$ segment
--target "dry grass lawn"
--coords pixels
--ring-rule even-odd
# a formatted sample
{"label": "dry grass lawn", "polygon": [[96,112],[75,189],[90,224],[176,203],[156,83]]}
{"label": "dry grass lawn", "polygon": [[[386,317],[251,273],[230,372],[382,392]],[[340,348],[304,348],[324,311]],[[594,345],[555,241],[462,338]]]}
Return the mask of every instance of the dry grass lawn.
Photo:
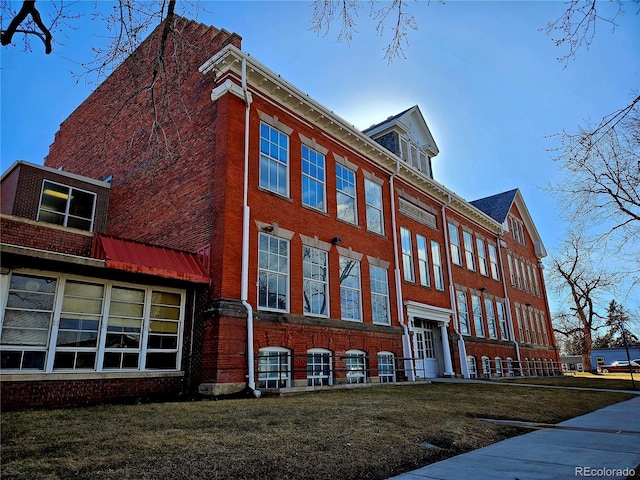
{"label": "dry grass lawn", "polygon": [[605,389],[622,390],[632,390],[635,382],[635,389],[640,391],[640,374],[633,374],[634,382],[632,382],[631,375],[627,373],[612,373],[604,375],[581,372],[577,372],[555,377],[520,377],[496,380],[500,382],[521,383],[555,386],[575,387]]}
{"label": "dry grass lawn", "polygon": [[[380,479],[409,470],[522,433],[524,430],[478,421],[479,417],[555,423],[628,398],[629,394],[481,384],[435,384],[388,386],[275,398],[106,406],[77,409],[2,413],[2,444],[1,475],[3,479],[231,479],[242,478],[277,479]],[[440,448],[426,448],[422,442],[433,444]]]}

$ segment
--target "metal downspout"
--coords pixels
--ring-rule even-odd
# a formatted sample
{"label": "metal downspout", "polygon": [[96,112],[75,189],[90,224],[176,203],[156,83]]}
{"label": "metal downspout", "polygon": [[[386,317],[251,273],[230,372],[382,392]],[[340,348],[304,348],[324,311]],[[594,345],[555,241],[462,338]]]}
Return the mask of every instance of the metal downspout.
{"label": "metal downspout", "polygon": [[408,327],[404,320],[404,310],[402,298],[402,281],[400,273],[397,231],[395,201],[395,193],[394,182],[395,176],[399,173],[400,167],[399,162],[396,160],[396,170],[391,174],[390,179],[391,212],[392,224],[392,232],[394,255],[394,275],[396,287],[396,303],[398,318],[399,322],[403,329],[403,347],[404,365],[409,381],[414,381],[415,377],[410,337]]}
{"label": "metal downspout", "polygon": [[455,288],[453,282],[450,247],[448,228],[448,224],[446,220],[446,207],[451,204],[451,196],[448,194],[447,204],[443,204],[441,211],[444,235],[445,239],[445,254],[447,262],[447,269],[449,281],[449,289],[451,309],[453,313],[453,320],[454,330],[458,337],[458,347],[461,372],[464,378],[469,378],[468,368],[466,358],[466,346],[462,335],[459,328],[459,320],[457,312]]}
{"label": "metal downspout", "polygon": [[249,231],[250,209],[248,205],[248,180],[249,158],[249,122],[250,106],[252,101],[252,97],[247,87],[246,66],[246,59],[242,59],[242,90],[244,95],[245,111],[244,165],[243,194],[243,218],[242,251],[241,294],[241,301],[247,311],[247,356],[248,378],[248,386],[252,391],[256,397],[260,397],[260,391],[256,389],[255,379],[254,338],[253,308],[248,301],[248,279],[249,257]]}

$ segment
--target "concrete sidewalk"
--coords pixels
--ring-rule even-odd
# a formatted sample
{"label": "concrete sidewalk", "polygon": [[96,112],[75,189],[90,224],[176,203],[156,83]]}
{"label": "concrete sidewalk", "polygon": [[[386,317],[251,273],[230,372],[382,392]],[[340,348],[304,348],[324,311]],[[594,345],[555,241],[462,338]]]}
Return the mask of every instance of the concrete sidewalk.
{"label": "concrete sidewalk", "polygon": [[556,479],[561,480],[585,477],[592,479],[625,479],[640,465],[640,396],[630,400],[609,406],[588,414],[545,428],[519,436],[394,477],[393,480],[423,480],[427,479],[456,480],[487,480],[506,479],[533,480]]}

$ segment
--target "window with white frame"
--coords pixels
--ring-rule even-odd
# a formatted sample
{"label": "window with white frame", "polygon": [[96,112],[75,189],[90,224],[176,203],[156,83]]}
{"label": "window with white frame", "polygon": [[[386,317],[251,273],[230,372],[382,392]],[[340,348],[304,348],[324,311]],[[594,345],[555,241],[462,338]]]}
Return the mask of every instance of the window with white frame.
{"label": "window with white frame", "polygon": [[305,314],[323,316],[328,316],[328,255],[326,251],[307,246],[303,246],[303,308]]}
{"label": "window with white frame", "polygon": [[378,375],[380,383],[394,383],[396,379],[395,376],[395,357],[393,353],[389,352],[379,352],[377,356],[378,364]]}
{"label": "window with white frame", "polygon": [[456,293],[457,304],[458,310],[458,315],[460,326],[460,332],[463,334],[470,335],[470,323],[468,305],[466,292],[458,290]]}
{"label": "window with white frame", "polygon": [[355,172],[340,164],[336,164],[336,188],[337,210],[337,218],[353,224],[357,224],[357,209]]}
{"label": "window with white frame", "polygon": [[492,376],[491,362],[490,358],[486,356],[482,356],[481,358],[482,372],[484,378],[491,378]]}
{"label": "window with white frame", "polygon": [[429,268],[428,257],[427,245],[427,241],[425,237],[421,235],[416,235],[416,239],[418,260],[418,268],[420,279],[420,285],[425,286],[430,286]]}
{"label": "window with white frame", "polygon": [[290,350],[280,347],[267,347],[259,350],[258,359],[258,388],[286,388],[291,386],[291,359]]}
{"label": "window with white frame", "polygon": [[524,342],[525,340],[524,334],[523,325],[521,314],[520,306],[516,304],[515,307],[515,311],[517,323],[518,324],[519,336],[520,341]]}
{"label": "window with white frame", "polygon": [[500,331],[500,338],[503,340],[509,340],[509,332],[506,314],[505,305],[501,302],[496,302],[497,309],[497,313],[498,323]]}
{"label": "window with white frame", "polygon": [[259,186],[283,196],[289,196],[288,186],[289,166],[289,136],[275,128],[265,123],[260,123],[260,175]]}
{"label": "window with white frame", "polygon": [[443,274],[442,259],[440,249],[440,245],[438,242],[431,240],[431,247],[432,259],[434,275],[434,285],[437,290],[444,290],[444,279]]}
{"label": "window with white frame", "polygon": [[522,307],[523,322],[525,327],[526,341],[527,343],[531,343],[532,341],[531,333],[530,328],[530,324],[527,311],[526,308]]}
{"label": "window with white frame", "polygon": [[453,224],[449,223],[448,225],[450,246],[451,254],[451,259],[453,263],[457,265],[462,266],[462,257],[460,245],[460,240],[457,226]]}
{"label": "window with white frame", "polygon": [[384,234],[383,217],[382,192],[382,186],[368,179],[365,179],[365,194],[366,212],[367,230],[382,235]]}
{"label": "window with white frame", "polygon": [[533,274],[531,266],[528,262],[527,265],[527,269],[529,284],[529,289],[530,293],[534,294],[535,290],[534,289]]}
{"label": "window with white frame", "polygon": [[471,297],[472,309],[474,322],[475,332],[476,336],[481,337],[485,336],[483,315],[482,310],[482,305],[481,298],[477,295],[472,294]]}
{"label": "window with white frame", "polygon": [[387,269],[374,265],[370,265],[370,280],[372,311],[372,322],[375,324],[390,325],[390,315],[388,281]]}
{"label": "window with white frame", "polygon": [[95,193],[90,192],[45,180],[43,182],[38,215],[38,221],[89,231],[93,231],[93,223],[95,211],[96,197]]}
{"label": "window with white frame", "polygon": [[14,272],[10,277],[6,306],[2,313],[2,330],[0,341],[2,370],[39,371],[175,370],[180,368],[181,339],[184,320],[184,291],[144,286],[129,285],[95,279],[87,279],[57,274],[45,275]]}
{"label": "window with white frame", "polygon": [[546,322],[546,318],[544,314],[544,312],[540,312],[540,318],[542,326],[544,338],[544,342],[542,342],[546,345],[551,345],[551,340],[549,339],[547,327]]}
{"label": "window with white frame", "polygon": [[261,232],[259,235],[259,245],[258,260],[259,264],[258,279],[258,307],[264,309],[278,311],[288,311],[288,286],[289,264],[289,241],[272,235],[266,234]]}
{"label": "window with white frame", "polygon": [[524,260],[521,260],[520,262],[522,278],[522,287],[526,292],[530,292],[527,280],[527,275]]}
{"label": "window with white frame", "polygon": [[476,270],[475,259],[473,236],[470,232],[463,231],[463,237],[465,254],[465,258],[466,264],[468,269],[474,271]]}
{"label": "window with white frame", "polygon": [[501,357],[495,357],[495,375],[498,377],[502,377],[504,376],[503,369],[503,361]]}
{"label": "window with white frame", "polygon": [[361,308],[361,290],[360,267],[360,261],[342,256],[341,255],[339,261],[340,283],[341,318],[346,320],[362,321]]}
{"label": "window with white frame", "polygon": [[489,276],[489,270],[486,253],[484,240],[480,239],[481,238],[476,238],[476,244],[478,255],[478,265],[479,273],[485,276]]}
{"label": "window with white frame", "polygon": [[514,288],[516,285],[516,283],[514,270],[513,261],[512,257],[510,253],[507,254],[508,265],[510,277],[511,284]]}
{"label": "window with white frame", "polygon": [[467,367],[470,379],[471,378],[477,378],[478,376],[476,361],[475,357],[471,355],[467,355],[466,359],[467,363]]}
{"label": "window with white frame", "polygon": [[533,271],[533,275],[535,286],[535,291],[537,296],[541,296],[537,269],[534,267]]}
{"label": "window with white frame", "polygon": [[325,191],[325,156],[315,150],[310,148],[303,144],[301,156],[302,164],[302,204],[323,212],[326,212]]}
{"label": "window with white frame", "polygon": [[346,352],[345,358],[346,378],[347,383],[350,384],[366,383],[366,360],[364,352],[356,350],[350,350]]}
{"label": "window with white frame", "polygon": [[487,319],[487,326],[489,338],[495,339],[497,338],[496,319],[495,311],[494,307],[493,300],[489,299],[490,298],[485,298],[485,308]]}
{"label": "window with white frame", "polygon": [[489,259],[491,277],[496,280],[500,280],[496,246],[488,243]]}
{"label": "window with white frame", "polygon": [[514,377],[515,375],[514,367],[513,363],[513,359],[510,357],[508,357],[507,360],[507,375],[510,377]]}
{"label": "window with white frame", "polygon": [[533,343],[538,344],[537,334],[535,321],[534,317],[533,312],[530,308],[528,314],[529,322],[531,326],[531,340]]}
{"label": "window with white frame", "polygon": [[412,245],[411,232],[407,229],[403,227],[400,227],[403,270],[404,276],[404,280],[408,282],[415,282],[415,277],[413,260]]}
{"label": "window with white frame", "polygon": [[329,350],[321,349],[311,349],[307,351],[307,374],[308,386],[327,386],[333,384],[332,378],[331,357],[331,353]]}

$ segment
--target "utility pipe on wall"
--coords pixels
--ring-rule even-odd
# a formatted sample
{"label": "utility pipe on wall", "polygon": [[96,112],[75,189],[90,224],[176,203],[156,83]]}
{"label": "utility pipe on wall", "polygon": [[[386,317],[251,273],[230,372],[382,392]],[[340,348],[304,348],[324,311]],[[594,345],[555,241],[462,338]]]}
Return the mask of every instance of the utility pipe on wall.
{"label": "utility pipe on wall", "polygon": [[245,126],[244,149],[244,168],[243,191],[243,211],[242,254],[241,291],[241,301],[247,311],[247,356],[248,378],[248,386],[253,392],[256,397],[260,397],[260,391],[256,390],[254,358],[254,338],[253,309],[248,300],[248,279],[249,257],[249,231],[250,209],[248,205],[248,183],[249,161],[249,122],[250,106],[252,102],[252,96],[247,87],[246,66],[246,59],[242,58],[242,88],[245,106]]}

